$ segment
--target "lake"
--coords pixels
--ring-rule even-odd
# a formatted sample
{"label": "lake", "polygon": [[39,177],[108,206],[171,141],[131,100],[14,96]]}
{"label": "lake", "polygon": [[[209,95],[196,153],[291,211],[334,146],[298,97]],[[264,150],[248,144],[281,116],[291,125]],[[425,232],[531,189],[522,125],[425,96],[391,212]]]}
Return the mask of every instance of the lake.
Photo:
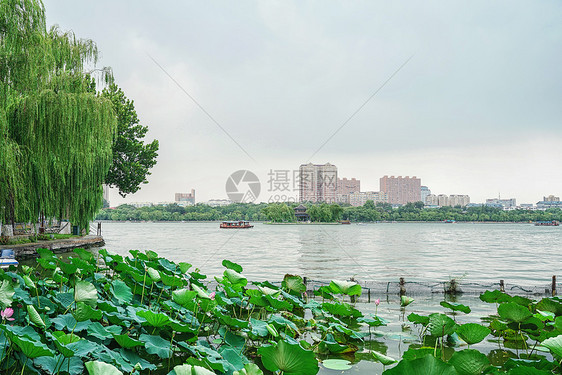
{"label": "lake", "polygon": [[175,222],[103,222],[102,231],[108,251],[126,255],[130,249],[154,250],[161,256],[177,261],[188,262],[210,276],[222,273],[221,260],[228,259],[242,265],[246,276],[254,280],[281,280],[286,273],[297,274],[316,280],[347,279],[353,277],[358,280],[395,281],[402,277],[409,281],[431,282],[447,280],[454,277],[465,282],[496,283],[503,278],[507,284],[528,285],[549,285],[552,276],[559,273],[562,262],[562,227],[537,227],[531,224],[407,223],[389,223],[338,225],[270,225],[257,222],[253,229],[219,229],[219,223]]}

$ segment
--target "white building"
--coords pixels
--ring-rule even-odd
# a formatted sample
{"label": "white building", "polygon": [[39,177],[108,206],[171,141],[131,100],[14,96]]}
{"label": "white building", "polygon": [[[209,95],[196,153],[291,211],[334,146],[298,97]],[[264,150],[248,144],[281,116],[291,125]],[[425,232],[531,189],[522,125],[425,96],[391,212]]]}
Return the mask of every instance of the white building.
{"label": "white building", "polygon": [[388,203],[388,197],[386,193],[382,192],[368,191],[370,192],[354,192],[349,195],[349,203],[353,206],[363,206],[369,199],[375,203]]}

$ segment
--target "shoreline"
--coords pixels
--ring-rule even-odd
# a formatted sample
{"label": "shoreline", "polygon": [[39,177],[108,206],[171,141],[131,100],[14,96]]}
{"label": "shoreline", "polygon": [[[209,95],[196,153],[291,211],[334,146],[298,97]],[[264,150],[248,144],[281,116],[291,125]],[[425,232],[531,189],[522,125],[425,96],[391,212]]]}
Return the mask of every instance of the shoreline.
{"label": "shoreline", "polygon": [[58,239],[46,241],[40,241],[32,243],[17,244],[11,245],[0,245],[0,249],[14,249],[15,258],[19,260],[34,258],[38,257],[37,249],[41,248],[45,248],[57,253],[62,253],[69,252],[77,248],[81,248],[100,247],[105,245],[105,242],[102,236],[87,235],[82,237],[65,239]]}

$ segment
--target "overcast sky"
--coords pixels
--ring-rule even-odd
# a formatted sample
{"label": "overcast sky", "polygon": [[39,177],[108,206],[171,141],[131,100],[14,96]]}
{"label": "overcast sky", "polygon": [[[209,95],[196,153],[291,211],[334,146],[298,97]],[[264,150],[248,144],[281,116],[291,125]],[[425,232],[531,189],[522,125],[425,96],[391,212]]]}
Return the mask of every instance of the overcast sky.
{"label": "overcast sky", "polygon": [[[110,203],[174,201],[174,193],[196,189],[197,201],[226,197],[225,184],[230,173],[243,168],[255,172],[263,183],[259,202],[270,199],[268,172],[272,170],[294,170],[307,161],[336,164],[339,177],[360,178],[362,190],[379,190],[379,178],[385,175],[417,176],[436,194],[469,194],[473,203],[494,197],[517,198],[518,203],[535,203],[547,194],[562,195],[562,1],[258,1],[97,1],[93,2],[45,0],[48,24],[74,31],[78,37],[95,40],[102,54],[100,66],[112,66],[117,83],[134,102],[142,123],[149,126],[148,140],[156,138],[160,143],[159,157],[147,184],[137,193],[122,199],[113,191]],[[392,76],[383,88],[323,147],[319,147]],[[177,84],[196,100],[205,111],[195,104]]]}

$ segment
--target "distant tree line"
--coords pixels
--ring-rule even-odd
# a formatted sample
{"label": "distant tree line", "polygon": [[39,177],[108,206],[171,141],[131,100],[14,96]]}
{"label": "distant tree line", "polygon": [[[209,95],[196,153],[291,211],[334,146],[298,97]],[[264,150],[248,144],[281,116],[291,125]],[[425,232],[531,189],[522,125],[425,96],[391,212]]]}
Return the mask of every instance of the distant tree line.
{"label": "distant tree line", "polygon": [[[395,209],[389,203],[379,203],[375,204],[369,200],[364,206],[357,207],[323,203],[319,204],[306,204],[307,210],[311,222],[335,222],[341,220],[349,220],[353,222],[406,221],[417,221],[432,222],[448,220],[478,222],[528,222],[557,220],[562,221],[562,210],[558,208],[552,208],[545,211],[513,210],[505,211],[500,208],[482,206],[476,207],[454,207],[424,208],[422,202],[409,203]],[[248,203],[235,203],[225,206],[214,207],[203,204],[183,207],[174,204],[136,208],[130,205],[122,205],[114,209],[106,208],[97,214],[96,220],[133,221],[210,221],[239,220],[285,222],[295,222],[294,209],[298,204],[274,203],[262,203],[258,204]]]}

